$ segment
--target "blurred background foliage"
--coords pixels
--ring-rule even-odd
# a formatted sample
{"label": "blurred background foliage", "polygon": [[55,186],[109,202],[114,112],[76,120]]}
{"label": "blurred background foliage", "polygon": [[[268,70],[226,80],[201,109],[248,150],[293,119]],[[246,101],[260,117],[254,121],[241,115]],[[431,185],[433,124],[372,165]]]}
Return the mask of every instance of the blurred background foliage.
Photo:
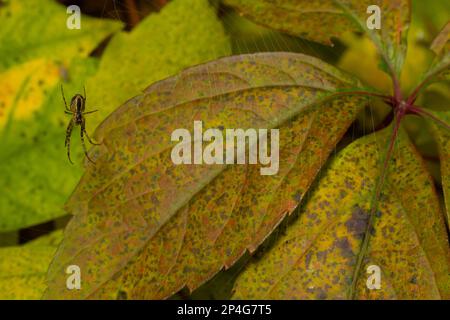
{"label": "blurred background foliage", "polygon": [[[367,39],[359,34],[349,34],[329,47],[280,33],[258,25],[240,16],[217,0],[103,0],[97,1],[79,0],[1,0],[0,8],[0,175],[0,298],[39,298],[42,292],[45,272],[68,219],[64,211],[64,204],[82,174],[84,157],[77,128],[73,131],[72,152],[75,165],[69,163],[64,146],[65,129],[70,119],[65,113],[60,87],[63,83],[67,101],[76,93],[82,93],[85,85],[87,93],[87,110],[99,109],[99,112],[87,116],[87,131],[92,135],[96,127],[109,113],[156,81],[174,74],[187,67],[227,55],[271,51],[285,51],[298,52],[318,57],[356,75],[370,85],[383,91],[389,91],[391,84],[386,75],[379,70],[375,49]],[[433,38],[450,18],[450,2],[446,0],[413,0],[413,22],[409,36],[409,48],[405,70],[402,75],[403,89],[407,92],[420,81],[419,76],[433,59],[428,49]],[[406,126],[411,137],[426,160],[439,188],[439,165],[436,147],[423,121],[416,117],[409,117]],[[359,117],[343,139],[344,144],[382,125],[390,110],[384,104],[374,101]],[[190,297],[196,298],[227,298],[233,280],[248,257],[229,270],[221,273]],[[442,111],[444,101],[449,101],[449,83],[431,86],[418,103]],[[80,31],[66,29],[66,7],[72,4],[80,6],[82,14]],[[178,297],[186,298],[189,294],[181,292]]]}

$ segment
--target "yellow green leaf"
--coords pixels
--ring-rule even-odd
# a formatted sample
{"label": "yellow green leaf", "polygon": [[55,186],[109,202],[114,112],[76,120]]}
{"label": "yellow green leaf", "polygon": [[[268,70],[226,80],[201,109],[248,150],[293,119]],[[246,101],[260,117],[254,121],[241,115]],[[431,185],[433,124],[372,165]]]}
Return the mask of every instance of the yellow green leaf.
{"label": "yellow green leaf", "polygon": [[[401,86],[403,93],[408,93],[414,89],[418,84],[422,76],[427,73],[430,65],[433,61],[435,55],[427,48],[442,26],[438,21],[447,21],[449,15],[448,10],[449,6],[448,1],[437,0],[432,3],[427,3],[421,0],[412,0],[412,13],[413,17],[408,35],[408,42],[407,54],[400,78]],[[379,90],[386,93],[392,93],[392,82],[388,75],[379,70],[379,62],[377,46],[369,38],[354,34],[340,36],[340,40],[344,42],[347,48],[343,55],[340,57],[339,66],[346,71],[350,72],[366,83]]]}
{"label": "yellow green leaf", "polygon": [[43,246],[35,247],[12,247],[0,248],[0,299],[40,299],[46,287],[45,282],[45,276],[48,266],[55,251],[55,247]]}
{"label": "yellow green leaf", "polygon": [[[64,114],[64,105],[58,83],[62,80],[59,71],[61,67],[47,59],[43,58],[28,61],[18,66],[15,66],[0,74],[0,93],[0,103],[6,105],[7,114],[6,121],[0,129],[0,141],[2,145],[0,152],[0,170],[2,174],[0,185],[2,192],[0,199],[0,232],[15,230],[43,222],[64,214],[63,205],[81,175],[81,168],[69,164],[64,146],[65,128],[70,118]],[[76,59],[68,69],[71,81],[65,83],[66,92],[77,92],[87,77],[93,74],[97,67],[97,61],[90,59]],[[75,137],[73,146],[78,152],[73,151],[76,159],[81,159],[81,147]]]}
{"label": "yellow green leaf", "polygon": [[58,61],[67,65],[75,57],[87,57],[98,44],[110,34],[122,28],[122,23],[105,19],[92,18],[85,14],[81,13],[81,29],[67,29],[66,22],[70,15],[66,11],[66,7],[49,0],[8,0],[1,3],[0,10],[0,19],[1,23],[0,34],[0,72],[21,63],[42,57],[50,57],[54,61]]}
{"label": "yellow green leaf", "polygon": [[46,92],[51,90],[60,80],[59,70],[60,66],[54,62],[44,58],[31,60],[22,64],[14,66],[0,74],[0,132],[4,133],[9,122],[28,119],[32,118],[34,113],[42,107],[48,95]]}
{"label": "yellow green leaf", "polygon": [[[95,166],[88,165],[85,173],[66,206],[74,216],[67,227],[64,240],[50,268],[48,298],[113,298],[126,296],[130,298],[165,298],[187,285],[192,290],[210,278],[224,267],[230,267],[247,250],[254,251],[284,217],[295,209],[328,156],[364,104],[365,98],[348,96],[337,89],[358,87],[358,82],[317,59],[299,54],[281,53],[267,53],[226,58],[188,69],[176,76],[152,85],[141,95],[130,100],[115,111],[99,126],[95,138],[103,143],[89,154],[97,162]],[[280,129],[280,168],[276,175],[260,175],[261,165],[174,165],[171,159],[171,132],[184,127],[192,133],[193,120],[203,120],[203,128]],[[64,269],[67,264],[78,264],[85,275],[82,290],[69,291],[64,288]]]}
{"label": "yellow green leaf", "polygon": [[55,252],[57,247],[62,240],[63,234],[62,230],[59,230],[33,240],[22,246],[8,247],[0,248],[0,300],[7,299],[41,299],[46,287],[45,280],[48,267]]}
{"label": "yellow green leaf", "polygon": [[[61,214],[64,201],[80,175],[79,169],[68,169],[65,159],[65,152],[58,140],[63,142],[65,119],[59,91],[59,81],[70,79],[67,87],[71,88],[75,81],[80,81],[75,85],[79,87],[83,79],[96,66],[90,61],[83,61],[102,40],[122,27],[121,23],[81,15],[81,29],[69,30],[66,26],[68,15],[65,7],[49,0],[11,0],[2,2],[0,10],[0,142],[2,146],[0,153],[0,170],[2,174],[0,185],[2,192],[0,199],[0,232],[15,230],[48,220]],[[59,99],[55,101],[55,89]]]}
{"label": "yellow green leaf", "polygon": [[[55,60],[67,61],[76,53],[81,56],[87,56],[91,50],[79,52],[77,47],[85,41],[100,40],[98,34],[107,35],[97,20],[82,15],[81,32],[57,27],[59,23],[65,23],[67,16],[63,7],[39,1],[44,6],[35,13],[59,10],[56,19],[50,18],[42,24],[43,36],[35,40],[40,46],[29,56],[30,60],[17,65],[10,65],[9,59],[5,62],[10,68],[0,74],[0,140],[2,146],[0,153],[0,171],[5,173],[0,181],[0,189],[4,190],[0,202],[0,231],[14,230],[46,221],[64,214],[63,205],[81,175],[80,164],[83,159],[79,128],[75,128],[71,142],[73,161],[79,165],[71,166],[67,158],[67,152],[64,147],[65,130],[70,119],[65,113],[59,83],[63,82],[67,101],[77,93],[83,93],[84,84],[87,92],[87,110],[99,109],[98,113],[86,116],[88,133],[92,133],[99,122],[129,97],[138,94],[148,84],[179,71],[183,68],[228,54],[230,45],[215,12],[209,5],[207,0],[177,0],[166,6],[161,13],[148,15],[131,33],[122,32],[116,35],[106,48],[99,65],[97,59],[74,59],[69,65]],[[22,2],[14,1],[4,7],[0,7],[0,12],[13,12],[18,5],[22,14],[16,19],[27,19],[25,24],[37,22],[36,16],[31,22],[29,16],[37,1],[27,0]],[[13,39],[4,41],[12,46],[14,39],[29,39],[25,28],[18,28]],[[59,30],[63,33],[54,39],[49,32]],[[53,46],[61,44],[60,38],[64,40],[66,50]],[[29,1],[31,6],[27,14],[22,7]],[[68,31],[79,35],[75,38],[68,37]],[[49,54],[53,50],[57,50],[57,55]],[[92,48],[99,44],[92,42]],[[36,57],[40,55],[52,58]]]}
{"label": "yellow green leaf", "polygon": [[261,0],[247,1],[249,0],[224,0],[225,4],[229,5],[237,9],[239,13],[244,15],[258,23],[271,28],[310,40],[330,45],[332,44],[331,38],[340,36],[344,33],[358,30],[357,26],[349,20],[342,9],[332,0],[327,1],[307,0],[283,0],[279,1]]}
{"label": "yellow green leaf", "polygon": [[[363,259],[363,267],[357,280],[354,296],[349,296],[355,266],[363,237],[366,233],[372,195],[380,173],[380,159],[385,152],[387,140],[390,136],[390,129],[361,138],[344,149],[333,161],[304,207],[300,210],[298,218],[261,259],[250,264],[236,281],[234,298],[240,299],[441,299],[450,299],[450,255],[444,221],[432,181],[420,157],[403,132],[399,136],[387,179],[382,192],[367,252]],[[377,266],[381,275],[379,289],[369,290],[367,283],[374,284],[369,277]]]}

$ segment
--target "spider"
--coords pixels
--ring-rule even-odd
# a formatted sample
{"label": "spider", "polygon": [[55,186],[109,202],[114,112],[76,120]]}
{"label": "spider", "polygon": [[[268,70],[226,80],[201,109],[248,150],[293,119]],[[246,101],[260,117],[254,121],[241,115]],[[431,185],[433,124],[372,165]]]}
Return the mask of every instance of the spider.
{"label": "spider", "polygon": [[85,155],[90,162],[95,163],[88,155],[84,140],[84,133],[89,141],[92,145],[100,145],[92,141],[86,131],[85,126],[86,121],[84,115],[96,112],[99,110],[96,110],[85,112],[86,96],[86,91],[84,87],[84,97],[80,94],[76,94],[72,97],[69,108],[66,101],[62,84],[61,87],[61,91],[65,106],[65,113],[72,115],[72,119],[70,121],[66,130],[65,146],[67,147],[67,153],[69,161],[73,164],[73,163],[70,157],[70,142],[72,131],[74,126],[80,126],[81,128],[80,132],[82,145],[84,150]]}

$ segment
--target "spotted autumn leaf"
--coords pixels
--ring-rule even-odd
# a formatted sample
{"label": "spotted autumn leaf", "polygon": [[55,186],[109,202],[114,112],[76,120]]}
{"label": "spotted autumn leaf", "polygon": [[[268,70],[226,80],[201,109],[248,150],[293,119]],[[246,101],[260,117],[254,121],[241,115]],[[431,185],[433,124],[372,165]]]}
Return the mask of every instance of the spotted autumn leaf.
{"label": "spotted autumn leaf", "polygon": [[[445,127],[434,122],[430,121],[430,125],[432,126],[434,135],[435,136],[439,151],[441,171],[441,180],[442,188],[444,193],[446,209],[447,226],[450,226],[450,135],[449,130]],[[437,113],[437,117],[446,123],[450,123],[450,112],[441,112]]]}
{"label": "spotted autumn leaf", "polygon": [[[352,96],[338,89],[358,90],[358,82],[318,59],[294,53],[270,53],[229,57],[188,69],[176,76],[154,84],[142,94],[130,100],[115,111],[99,127],[94,137],[103,144],[93,149],[91,155],[97,165],[88,165],[83,177],[67,203],[67,209],[74,216],[65,232],[65,238],[50,266],[46,298],[166,298],[185,286],[193,290],[225,267],[229,267],[248,250],[254,251],[288,213],[295,209],[328,156],[354,119],[358,110],[365,105],[366,97]],[[203,121],[204,131],[208,128],[278,128],[280,136],[280,159],[278,175],[260,175],[261,165],[175,165],[171,159],[171,150],[175,144],[171,139],[171,133],[178,128],[186,128],[191,131],[195,120]],[[66,291],[64,269],[67,264],[76,264],[83,270],[84,280],[81,290]]]}
{"label": "spotted autumn leaf", "polygon": [[[376,181],[380,174],[380,163],[386,150],[385,143],[390,137],[390,128],[359,139],[347,147],[335,158],[308,201],[299,213],[299,217],[278,240],[275,246],[261,259],[250,264],[235,283],[234,298],[257,299],[450,299],[450,255],[444,220],[433,183],[421,158],[404,133],[399,135],[386,182],[382,191],[379,207],[373,227],[370,244],[366,253],[359,250],[367,228],[372,196]],[[380,287],[376,290],[369,290],[370,267],[380,270]],[[359,254],[363,254],[364,267],[355,279],[355,268]]]}
{"label": "spotted autumn leaf", "polygon": [[[366,33],[377,47],[387,68],[388,73],[398,78],[406,55],[406,37],[410,21],[410,0],[281,0],[277,1],[263,0],[224,0],[225,3],[256,22],[277,30],[281,31],[310,40],[331,45],[331,39],[340,37],[346,33],[360,31]],[[370,30],[367,27],[368,11],[373,5],[377,5],[382,15],[383,28]]]}

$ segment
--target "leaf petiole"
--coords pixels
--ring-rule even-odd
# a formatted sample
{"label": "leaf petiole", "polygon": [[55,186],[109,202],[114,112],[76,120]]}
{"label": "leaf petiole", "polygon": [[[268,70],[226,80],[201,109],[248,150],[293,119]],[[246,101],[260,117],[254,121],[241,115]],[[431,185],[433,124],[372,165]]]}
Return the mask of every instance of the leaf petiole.
{"label": "leaf petiole", "polygon": [[450,130],[450,125],[448,124],[444,121],[440,119],[431,113],[420,107],[415,105],[409,107],[409,111],[410,111],[415,114],[427,117],[434,121],[436,123],[444,127],[449,130]]}

